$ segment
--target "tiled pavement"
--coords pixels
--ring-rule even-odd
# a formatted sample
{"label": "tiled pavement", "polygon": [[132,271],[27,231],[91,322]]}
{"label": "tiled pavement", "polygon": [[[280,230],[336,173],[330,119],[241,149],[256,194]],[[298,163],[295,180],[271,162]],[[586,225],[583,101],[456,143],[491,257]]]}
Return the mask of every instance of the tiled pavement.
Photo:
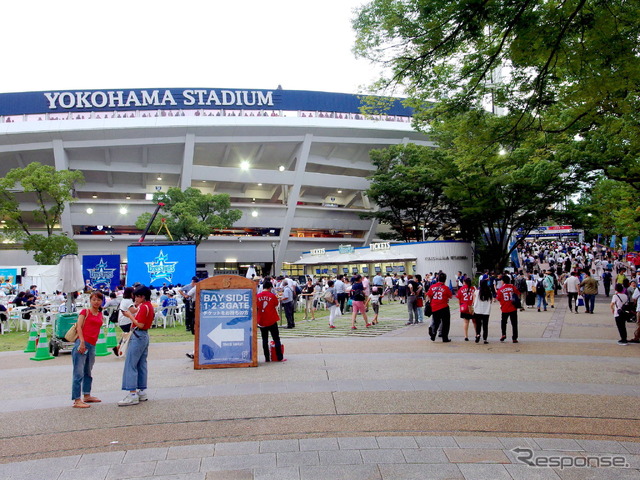
{"label": "tiled pavement", "polygon": [[[130,479],[197,480],[226,480],[275,479],[279,480],[374,479],[388,480],[411,479],[558,479],[568,480],[577,479],[640,479],[640,445],[632,442],[539,438],[440,436],[390,436],[386,437],[335,437],[258,441],[193,445],[86,454],[0,465],[0,478],[7,480],[105,480]],[[600,467],[615,462],[623,467]]]}

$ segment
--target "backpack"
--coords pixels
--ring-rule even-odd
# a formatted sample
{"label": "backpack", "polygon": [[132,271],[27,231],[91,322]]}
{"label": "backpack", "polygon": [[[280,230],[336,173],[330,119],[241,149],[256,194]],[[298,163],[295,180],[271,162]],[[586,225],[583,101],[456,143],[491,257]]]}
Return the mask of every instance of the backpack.
{"label": "backpack", "polygon": [[365,297],[363,289],[357,288],[359,289],[352,289],[350,293],[353,301],[364,301]]}
{"label": "backpack", "polygon": [[112,323],[118,323],[119,313],[119,311],[120,313],[119,306],[114,310],[112,311],[109,317],[109,322]]}
{"label": "backpack", "polygon": [[515,288],[516,286],[516,289],[522,292],[526,291],[527,290],[527,286],[526,281],[524,278],[525,277],[519,277],[516,281]]}
{"label": "backpack", "polygon": [[536,293],[540,294],[545,292],[545,289],[543,279],[540,279],[536,284]]}
{"label": "backpack", "polygon": [[335,302],[334,296],[330,290],[326,290],[323,296],[323,298],[327,303],[331,303],[331,304]]}

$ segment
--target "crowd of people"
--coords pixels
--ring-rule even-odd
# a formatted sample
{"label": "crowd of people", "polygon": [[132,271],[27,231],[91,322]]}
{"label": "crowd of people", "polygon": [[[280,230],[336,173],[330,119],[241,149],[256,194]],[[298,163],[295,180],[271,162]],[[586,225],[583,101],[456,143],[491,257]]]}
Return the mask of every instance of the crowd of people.
{"label": "crowd of people", "polygon": [[[294,313],[296,307],[302,307],[306,321],[316,321],[316,312],[322,301],[329,310],[328,329],[334,329],[337,318],[350,311],[350,329],[357,330],[360,315],[365,329],[378,324],[380,307],[385,302],[399,302],[406,305],[409,326],[422,323],[430,316],[429,337],[434,342],[438,336],[445,342],[450,342],[451,319],[450,300],[455,297],[458,301],[464,339],[470,342],[469,329],[472,325],[476,343],[489,344],[489,319],[494,304],[499,305],[501,316],[499,342],[507,340],[509,325],[511,341],[518,344],[518,313],[530,308],[540,312],[555,308],[558,294],[565,294],[569,312],[594,314],[595,298],[603,290],[606,297],[611,297],[610,308],[620,336],[619,344],[640,343],[640,268],[640,263],[631,262],[621,253],[600,246],[574,242],[530,242],[519,247],[518,255],[522,260],[521,267],[499,273],[484,271],[475,279],[461,272],[448,281],[446,273],[442,272],[424,274],[377,273],[371,278],[361,275],[312,278],[306,276],[306,283],[287,276],[253,278],[257,285],[257,324],[261,332],[265,361],[285,361],[279,333],[280,313],[284,315],[287,329],[296,328]],[[89,305],[78,312],[77,337],[72,352],[73,365],[72,396],[73,408],[86,408],[101,400],[91,394],[95,348],[104,319],[104,307],[116,307],[117,323],[129,339],[123,371],[122,388],[127,394],[118,406],[129,406],[147,400],[147,358],[149,342],[148,330],[153,324],[155,316],[151,298],[157,302],[157,308],[165,310],[178,304],[176,297],[181,298],[186,310],[185,327],[194,334],[196,278],[187,285],[166,285],[158,289],[137,285],[108,292],[90,291]],[[38,296],[37,286],[32,286],[27,290],[19,292],[12,301],[16,305],[34,304]],[[627,339],[627,322],[638,322],[633,338]],[[275,346],[275,358],[269,343],[270,336]]]}

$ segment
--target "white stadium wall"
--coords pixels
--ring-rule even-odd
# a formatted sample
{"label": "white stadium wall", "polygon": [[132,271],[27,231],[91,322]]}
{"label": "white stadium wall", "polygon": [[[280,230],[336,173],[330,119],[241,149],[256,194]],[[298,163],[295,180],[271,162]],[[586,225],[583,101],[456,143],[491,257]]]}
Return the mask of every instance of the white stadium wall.
{"label": "white stadium wall", "polygon": [[[398,105],[387,115],[367,119],[358,114],[358,96],[320,92],[202,90],[128,90],[124,91],[57,92],[32,92],[21,94],[0,94],[0,176],[35,161],[62,169],[81,170],[86,182],[76,187],[76,201],[66,207],[59,230],[77,241],[80,255],[120,254],[125,262],[127,246],[138,241],[140,232],[133,227],[139,214],[154,211],[155,205],[145,197],[172,187],[196,187],[207,193],[229,193],[233,207],[243,211],[242,218],[228,232],[205,239],[197,249],[197,263],[212,265],[235,259],[239,264],[271,264],[274,251],[279,272],[284,262],[296,262],[304,252],[317,247],[336,248],[342,244],[365,246],[376,239],[377,224],[359,217],[375,208],[363,194],[374,168],[369,159],[369,151],[403,143],[431,145],[427,137],[411,130],[410,111]],[[33,264],[33,258],[17,245],[0,245],[0,264]],[[21,199],[23,210],[33,208],[33,200],[26,196]],[[150,233],[145,242],[164,241],[164,236]],[[271,104],[247,104],[267,99]],[[249,163],[249,169],[240,168],[242,161]]]}

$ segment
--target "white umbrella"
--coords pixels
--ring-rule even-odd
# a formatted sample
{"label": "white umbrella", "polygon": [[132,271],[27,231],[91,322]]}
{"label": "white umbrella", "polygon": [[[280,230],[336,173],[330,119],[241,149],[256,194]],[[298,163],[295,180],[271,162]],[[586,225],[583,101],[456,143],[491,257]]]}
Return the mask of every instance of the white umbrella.
{"label": "white umbrella", "polygon": [[66,311],[71,313],[71,307],[73,303],[73,297],[72,293],[81,290],[84,286],[84,282],[81,263],[77,255],[73,254],[69,254],[62,257],[58,265],[58,290],[67,293]]}

